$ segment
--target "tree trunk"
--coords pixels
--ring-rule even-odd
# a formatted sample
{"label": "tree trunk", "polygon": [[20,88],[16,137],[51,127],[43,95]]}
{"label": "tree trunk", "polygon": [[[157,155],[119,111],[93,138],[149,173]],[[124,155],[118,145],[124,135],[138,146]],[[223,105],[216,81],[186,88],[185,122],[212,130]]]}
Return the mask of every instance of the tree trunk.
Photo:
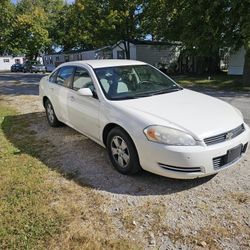
{"label": "tree trunk", "polygon": [[250,48],[245,47],[246,51],[245,58],[244,68],[243,75],[243,82],[245,86],[250,86]]}

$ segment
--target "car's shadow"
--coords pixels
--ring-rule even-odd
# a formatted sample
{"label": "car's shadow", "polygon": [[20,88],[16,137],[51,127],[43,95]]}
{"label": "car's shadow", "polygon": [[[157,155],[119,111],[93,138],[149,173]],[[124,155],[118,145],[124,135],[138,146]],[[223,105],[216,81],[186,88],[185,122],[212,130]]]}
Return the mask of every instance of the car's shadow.
{"label": "car's shadow", "polygon": [[7,139],[17,148],[19,153],[29,154],[37,158],[53,171],[57,171],[66,178],[73,180],[80,185],[85,186],[89,186],[96,189],[116,194],[128,194],[138,196],[142,196],[168,194],[174,193],[193,188],[208,181],[213,177],[208,177],[200,179],[190,180],[177,180],[159,176],[143,171],[140,175],[134,176],[126,176],[119,173],[112,167],[107,155],[106,150],[89,139],[70,128],[66,126],[56,128],[52,128],[48,126],[44,112],[32,113],[5,117],[2,123],[2,129]]}

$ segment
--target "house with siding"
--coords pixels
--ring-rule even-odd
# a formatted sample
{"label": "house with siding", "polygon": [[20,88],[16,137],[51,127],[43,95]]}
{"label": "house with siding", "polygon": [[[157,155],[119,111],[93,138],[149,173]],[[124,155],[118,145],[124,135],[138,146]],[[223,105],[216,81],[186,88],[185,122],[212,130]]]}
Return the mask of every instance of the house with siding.
{"label": "house with siding", "polygon": [[[130,40],[129,43],[130,59],[142,61],[150,64],[154,66],[159,66],[157,65],[162,64],[168,67],[172,62],[177,61],[180,53],[179,46],[178,42],[161,42],[157,41],[139,40]],[[126,59],[125,46],[123,41],[120,41],[112,47],[112,51],[113,59]]]}
{"label": "house with siding", "polygon": [[246,51],[243,46],[241,48],[230,56],[229,61],[228,74],[231,75],[243,75],[245,61],[245,57]]}
{"label": "house with siding", "polygon": [[75,51],[61,52],[53,54],[48,54],[43,56],[43,60],[44,64],[46,67],[47,71],[52,71],[59,65],[65,62],[74,61],[84,60],[88,60],[95,59],[95,51],[93,50],[89,51]]}
{"label": "house with siding", "polygon": [[[179,46],[177,43],[171,42],[144,41],[140,40],[132,40],[126,43],[129,44],[130,55],[130,59],[142,61],[150,64],[155,66],[159,66],[159,64],[165,65],[166,68],[173,62],[177,60],[180,54],[179,50]],[[56,67],[62,63],[70,61],[84,60],[103,59],[126,59],[126,55],[123,41],[119,41],[119,42],[112,46],[108,46],[100,48],[95,50],[87,51],[82,51],[60,52],[58,53],[45,55],[43,58],[44,63],[48,71],[52,71]]]}
{"label": "house with siding", "polygon": [[8,55],[4,56],[0,56],[0,71],[10,71],[11,66],[14,64],[19,63],[21,64],[25,62],[25,57],[23,56],[19,56],[15,57]]}

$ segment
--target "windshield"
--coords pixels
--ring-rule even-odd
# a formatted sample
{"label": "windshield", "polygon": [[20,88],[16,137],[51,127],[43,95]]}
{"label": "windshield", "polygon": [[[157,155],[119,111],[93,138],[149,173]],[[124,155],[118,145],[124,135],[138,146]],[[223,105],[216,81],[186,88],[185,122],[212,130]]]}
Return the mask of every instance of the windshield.
{"label": "windshield", "polygon": [[106,97],[111,100],[120,100],[137,98],[144,97],[176,91],[183,89],[179,86],[172,80],[162,73],[152,67],[148,65],[133,65],[131,66],[121,66],[96,69],[94,69]]}

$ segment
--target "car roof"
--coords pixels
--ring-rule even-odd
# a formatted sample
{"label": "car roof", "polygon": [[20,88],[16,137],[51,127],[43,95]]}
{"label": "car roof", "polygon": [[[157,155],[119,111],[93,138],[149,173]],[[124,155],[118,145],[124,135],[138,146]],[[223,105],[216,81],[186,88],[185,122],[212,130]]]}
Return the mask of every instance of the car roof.
{"label": "car roof", "polygon": [[78,64],[78,65],[82,64],[83,66],[87,64],[88,65],[95,69],[98,68],[112,67],[119,66],[139,65],[146,65],[146,63],[140,61],[132,60],[114,59],[103,59],[99,60],[91,60],[73,61],[61,64],[60,66],[73,65]]}

